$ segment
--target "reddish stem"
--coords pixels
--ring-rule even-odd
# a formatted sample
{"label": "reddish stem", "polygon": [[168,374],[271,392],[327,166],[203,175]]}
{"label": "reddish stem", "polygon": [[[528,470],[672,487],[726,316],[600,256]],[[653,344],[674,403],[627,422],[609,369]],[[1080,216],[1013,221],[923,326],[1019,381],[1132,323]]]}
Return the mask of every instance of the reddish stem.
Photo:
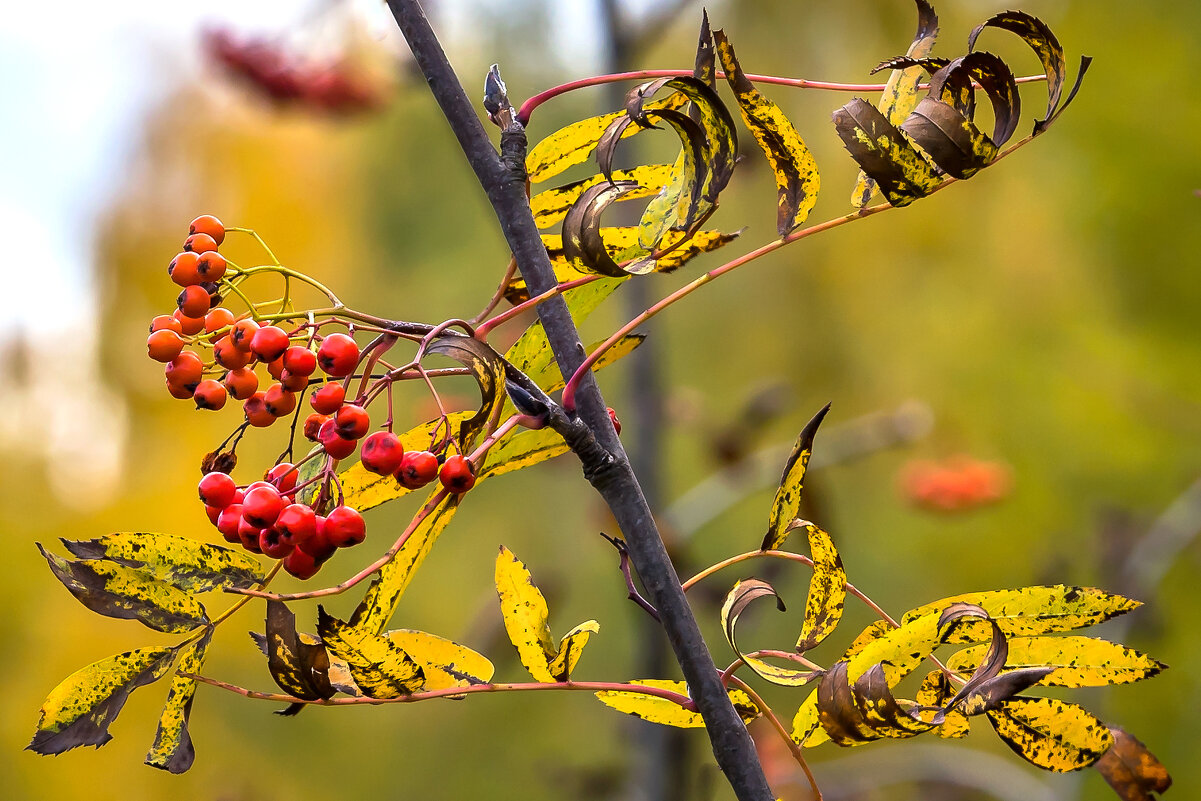
{"label": "reddish stem", "polygon": [[534,309],[538,305],[552,297],[574,288],[593,282],[602,276],[596,275],[590,275],[559,284],[549,290],[531,298],[480,324],[476,329],[475,336],[482,341],[486,340],[488,333],[494,328],[527,311]]}

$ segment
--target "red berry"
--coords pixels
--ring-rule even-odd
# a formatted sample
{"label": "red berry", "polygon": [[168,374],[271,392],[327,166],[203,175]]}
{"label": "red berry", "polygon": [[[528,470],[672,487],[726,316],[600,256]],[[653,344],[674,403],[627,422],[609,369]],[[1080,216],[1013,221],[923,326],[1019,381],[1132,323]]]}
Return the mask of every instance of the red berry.
{"label": "red berry", "polygon": [[607,412],[616,434],[620,435],[622,426],[620,421],[614,409],[610,407],[606,407]]}
{"label": "red berry", "polygon": [[190,392],[194,391],[201,380],[203,373],[203,363],[198,355],[191,351],[183,351],[177,357],[166,363],[165,372],[168,382],[174,385],[187,388]]}
{"label": "red berry", "polygon": [[227,335],[222,337],[215,343],[213,353],[214,360],[220,365],[230,370],[236,370],[247,366],[252,358],[249,353],[238,349],[234,346],[230,337]]}
{"label": "red berry", "polygon": [[362,542],[365,537],[365,524],[362,517],[355,509],[345,506],[338,506],[330,512],[326,519],[324,529],[325,537],[330,544],[340,548],[352,546]]}
{"label": "red berry", "polygon": [[259,328],[254,334],[250,344],[251,351],[263,362],[271,362],[281,357],[290,344],[287,334],[281,328],[272,325]]}
{"label": "red berry", "polygon": [[221,472],[212,472],[205,475],[198,484],[198,491],[200,500],[207,505],[223,509],[233,503],[237,492],[237,486],[233,479],[228,474]]}
{"label": "red berry", "polygon": [[196,233],[188,236],[185,241],[183,248],[185,252],[193,252],[199,254],[212,251],[216,251],[218,246],[215,240],[207,234],[203,233]]}
{"label": "red berry", "polygon": [[296,486],[299,475],[299,472],[293,464],[287,462],[283,462],[274,466],[265,473],[264,480],[278,489],[280,493],[286,495],[292,491]]}
{"label": "red berry", "polygon": [[291,346],[284,353],[284,367],[290,374],[307,377],[316,371],[317,364],[317,357],[311,350],[302,346]]}
{"label": "red berry", "polygon": [[199,333],[204,327],[204,318],[201,316],[195,317],[187,316],[177,309],[172,316],[180,325],[180,333],[190,336]]}
{"label": "red berry", "polygon": [[410,451],[404,454],[400,468],[396,474],[397,481],[403,486],[409,489],[417,489],[430,483],[437,477],[439,468],[437,457],[429,451]]}
{"label": "red berry", "polygon": [[202,282],[213,282],[218,281],[225,275],[227,268],[227,260],[214,250],[201,253],[196,268],[197,274]]}
{"label": "red berry", "polygon": [[293,503],[284,508],[277,519],[274,527],[292,543],[298,545],[316,535],[316,516],[312,508],[298,503]]}
{"label": "red berry", "polygon": [[328,335],[324,338],[317,353],[317,360],[322,370],[331,377],[343,377],[351,375],[359,360],[359,348],[353,339],[345,334],[336,333]]}
{"label": "red berry", "polygon": [[200,215],[191,222],[189,229],[189,234],[203,233],[208,235],[219,245],[224,241],[225,235],[225,228],[219,219],[211,215]]}
{"label": "red berry", "polygon": [[182,400],[189,400],[193,399],[193,391],[184,386],[173,383],[168,379],[166,385],[170,395],[174,398]]}
{"label": "red berry", "polygon": [[223,380],[230,395],[238,400],[245,400],[251,397],[257,390],[259,383],[258,375],[251,369],[245,367],[231,370]]}
{"label": "red berry", "polygon": [[217,308],[209,312],[205,317],[205,331],[208,333],[213,333],[224,328],[231,326],[235,323],[235,318],[233,313],[227,309],[221,308]]}
{"label": "red berry", "polygon": [[339,435],[347,439],[356,440],[362,438],[370,428],[370,417],[366,410],[357,405],[343,405],[333,416],[334,423]]}
{"label": "red berry", "polygon": [[280,380],[284,372],[282,355],[274,360],[267,363],[267,371],[270,376],[276,380]]}
{"label": "red berry", "polygon": [[147,340],[148,354],[151,359],[165,363],[175,359],[183,349],[184,343],[179,334],[168,328],[162,328],[151,333]]}
{"label": "red berry", "polygon": [[259,325],[253,319],[244,319],[237,322],[231,330],[230,335],[233,345],[240,350],[246,351],[250,351],[253,338],[259,329]]}
{"label": "red berry", "polygon": [[272,526],[261,530],[259,537],[259,546],[262,553],[270,558],[279,559],[287,557],[294,550],[294,544],[291,539],[276,527]]}
{"label": "red berry", "polygon": [[282,417],[288,415],[296,408],[297,402],[295,394],[285,389],[282,385],[277,383],[268,388],[265,394],[264,401],[269,412],[276,417]]}
{"label": "red berry", "polygon": [[261,528],[253,525],[243,516],[239,524],[238,533],[238,537],[244,548],[253,553],[261,553],[260,541]]}
{"label": "red berry", "polygon": [[364,468],[373,473],[380,475],[387,475],[394,474],[400,467],[404,457],[404,450],[400,441],[392,432],[380,431],[372,434],[365,439],[362,446],[361,459]]}
{"label": "red berry", "polygon": [[206,514],[214,527],[216,526],[221,512],[222,510],[217,507],[209,505],[205,505]]}
{"label": "red berry", "polygon": [[170,330],[180,335],[184,332],[179,320],[170,315],[160,315],[153,318],[149,330],[152,333],[162,330]]}
{"label": "red berry", "polygon": [[283,561],[283,569],[293,576],[302,580],[306,580],[315,576],[320,569],[320,562],[297,546]]}
{"label": "red berry", "polygon": [[227,542],[241,542],[238,534],[240,525],[242,521],[242,505],[234,503],[221,510],[216,526]]}
{"label": "red berry", "polygon": [[247,421],[254,427],[268,427],[277,419],[267,407],[265,400],[265,392],[259,390],[244,401],[244,413]]}
{"label": "red berry", "polygon": [[439,472],[439,480],[446,489],[453,493],[460,494],[470,490],[476,483],[475,469],[471,461],[461,454],[456,454],[447,458]]}
{"label": "red berry", "polygon": [[292,392],[300,392],[307,388],[309,380],[307,376],[295,375],[284,369],[279,378],[280,384],[286,389]]}
{"label": "red berry", "polygon": [[303,429],[303,434],[306,439],[314,442],[318,442],[318,435],[321,427],[326,421],[330,419],[329,416],[314,412],[306,418]]}
{"label": "red berry", "polygon": [[320,564],[330,558],[338,548],[329,542],[326,533],[326,518],[320,515],[315,515],[315,531],[310,537],[297,542],[297,548],[307,553]]}
{"label": "red berry", "polygon": [[331,415],[338,411],[344,402],[345,396],[345,389],[340,383],[330,382],[313,392],[310,398],[310,403],[316,412],[327,415]]}
{"label": "red berry", "polygon": [[279,492],[273,485],[255,487],[247,491],[242,503],[244,519],[250,524],[259,528],[263,528],[273,525],[284,506],[284,501]]}
{"label": "red berry", "polygon": [[181,252],[175,256],[169,264],[168,269],[169,276],[173,282],[182,287],[197,285],[203,280],[199,273],[199,255],[195,253]]}
{"label": "red berry", "polygon": [[197,386],[193,395],[197,408],[216,411],[222,409],[227,399],[227,392],[223,384],[213,379],[207,379],[201,381]]}
{"label": "red berry", "polygon": [[180,313],[186,317],[201,318],[208,312],[211,306],[211,301],[208,290],[198,285],[184,287],[177,299],[177,303]]}
{"label": "red berry", "polygon": [[357,444],[355,440],[347,439],[339,435],[336,429],[334,420],[330,419],[322,424],[318,432],[318,440],[327,454],[335,459],[343,459],[351,455],[355,450]]}

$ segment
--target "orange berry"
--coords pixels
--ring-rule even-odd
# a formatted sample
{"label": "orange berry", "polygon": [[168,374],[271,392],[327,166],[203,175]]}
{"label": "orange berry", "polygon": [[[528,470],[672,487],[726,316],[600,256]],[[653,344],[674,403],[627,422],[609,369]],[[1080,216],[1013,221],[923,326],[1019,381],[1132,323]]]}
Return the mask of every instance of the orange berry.
{"label": "orange berry", "polygon": [[189,389],[185,386],[174,383],[168,378],[166,384],[168,390],[172,397],[182,400],[193,398],[194,391]]}
{"label": "orange berry", "polygon": [[185,252],[193,252],[198,254],[206,252],[216,251],[218,246],[215,240],[207,234],[201,233],[197,233],[187,237],[183,248]]}
{"label": "orange berry", "polygon": [[189,317],[202,318],[210,310],[211,300],[208,291],[199,285],[186,286],[178,297],[176,302],[182,315]]}
{"label": "orange berry", "polygon": [[152,319],[149,329],[151,333],[161,330],[171,330],[178,334],[183,334],[183,329],[179,320],[170,315],[159,315]]}
{"label": "orange berry", "polygon": [[199,333],[204,327],[204,318],[185,315],[179,309],[172,315],[180,325],[182,334],[190,336]]}
{"label": "orange berry", "polygon": [[183,287],[191,286],[200,283],[201,279],[198,271],[199,255],[194,253],[181,252],[173,258],[168,267],[168,272],[173,282]]}
{"label": "orange berry", "polygon": [[205,317],[205,332],[212,333],[224,328],[232,326],[235,322],[235,318],[233,313],[227,309],[222,308],[218,308],[210,311]]}
{"label": "orange berry", "polygon": [[219,219],[211,215],[200,215],[191,222],[189,230],[190,235],[192,234],[203,233],[209,236],[219,245],[224,241],[225,235],[225,228]]}
{"label": "orange berry", "polygon": [[178,386],[187,387],[190,391],[194,391],[197,384],[201,381],[203,373],[203,362],[195,352],[189,351],[184,351],[165,365],[165,374],[168,381]]}
{"label": "orange berry", "polygon": [[289,339],[287,334],[283,329],[273,325],[269,325],[260,328],[255,332],[250,344],[251,351],[262,361],[269,363],[281,358],[289,346]]}
{"label": "orange berry", "polygon": [[281,379],[284,371],[283,359],[282,356],[272,361],[266,363],[267,371],[269,375],[277,381]]}
{"label": "orange berry", "polygon": [[300,392],[307,388],[310,379],[307,376],[290,373],[286,368],[281,373],[279,380],[285,389],[294,392]]}
{"label": "orange berry", "polygon": [[266,427],[274,423],[276,418],[267,407],[265,400],[265,392],[258,391],[244,401],[244,410],[245,416],[250,425],[256,427]]}
{"label": "orange berry", "polygon": [[215,251],[206,251],[201,254],[197,263],[197,273],[202,281],[218,281],[223,277],[227,269],[227,262],[225,258]]}
{"label": "orange berry", "polygon": [[198,384],[193,396],[198,409],[219,410],[225,405],[227,398],[227,391],[221,383],[212,379],[205,379]]}
{"label": "orange berry", "polygon": [[282,385],[277,383],[268,388],[265,394],[264,401],[268,410],[276,417],[284,417],[296,409],[297,401],[295,393],[286,389]]}
{"label": "orange berry", "polygon": [[147,341],[149,358],[164,363],[171,361],[177,357],[183,349],[184,343],[181,337],[175,331],[164,328],[151,333]]}
{"label": "orange berry", "polygon": [[232,329],[230,334],[233,345],[240,350],[245,351],[250,351],[253,338],[259,329],[259,325],[253,319],[244,319],[237,322]]}
{"label": "orange berry", "polygon": [[251,368],[243,367],[230,371],[225,378],[224,383],[230,395],[238,400],[245,400],[254,395],[260,383],[257,375]]}
{"label": "orange berry", "polygon": [[213,355],[216,362],[221,366],[231,370],[236,370],[247,366],[252,358],[251,354],[239,350],[233,346],[230,336],[227,335],[219,339],[214,346]]}

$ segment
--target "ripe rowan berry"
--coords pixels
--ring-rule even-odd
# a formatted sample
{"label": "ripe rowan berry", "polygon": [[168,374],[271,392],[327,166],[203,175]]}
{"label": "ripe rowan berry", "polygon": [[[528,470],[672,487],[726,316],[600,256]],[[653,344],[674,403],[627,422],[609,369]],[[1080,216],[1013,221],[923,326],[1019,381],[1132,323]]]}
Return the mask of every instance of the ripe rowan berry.
{"label": "ripe rowan berry", "polygon": [[322,370],[331,377],[345,377],[351,375],[358,363],[360,354],[358,346],[352,338],[345,334],[335,333],[326,336],[322,341],[317,353],[317,360]]}
{"label": "ripe rowan berry", "polygon": [[334,419],[329,419],[324,422],[318,431],[318,440],[327,454],[335,459],[343,459],[349,456],[355,451],[357,444],[355,440],[345,438],[339,435],[336,429]]}
{"label": "ripe rowan berry", "polygon": [[213,379],[206,379],[198,383],[193,395],[197,408],[216,411],[222,409],[227,399],[227,392],[223,384]]}
{"label": "ripe rowan berry", "polygon": [[259,546],[262,553],[270,558],[279,559],[287,557],[294,549],[294,542],[274,525],[263,529],[259,536]]}
{"label": "ripe rowan berry", "polygon": [[283,388],[293,392],[300,392],[307,388],[309,380],[307,376],[293,374],[285,368],[280,374],[279,381]]}
{"label": "ripe rowan berry", "polygon": [[365,436],[370,426],[370,416],[362,406],[347,404],[338,409],[332,418],[338,434],[344,438],[352,440],[356,440]]}
{"label": "ripe rowan berry", "polygon": [[341,505],[331,510],[326,518],[324,529],[325,538],[330,544],[340,548],[348,547],[361,543],[365,537],[365,523],[361,515],[354,509],[347,506]]}
{"label": "ripe rowan berry", "polygon": [[281,357],[289,345],[288,335],[281,328],[272,325],[259,328],[253,335],[250,345],[250,349],[261,361],[269,363]]}
{"label": "ripe rowan berry", "polygon": [[198,285],[184,287],[177,299],[177,303],[180,313],[186,317],[203,318],[211,306],[211,299],[208,292],[202,287]]}
{"label": "ripe rowan berry", "polygon": [[317,356],[305,346],[290,346],[284,353],[284,367],[290,374],[307,377],[316,371],[317,363]]}
{"label": "ripe rowan berry", "polygon": [[364,468],[370,472],[380,475],[390,475],[395,473],[400,467],[404,457],[404,450],[399,438],[389,431],[378,431],[370,435],[364,440],[360,457]]}
{"label": "ripe rowan berry", "polygon": [[193,390],[189,390],[186,386],[172,383],[170,380],[166,380],[166,386],[170,395],[174,398],[182,400],[189,400],[193,398]]}
{"label": "ripe rowan berry", "polygon": [[447,458],[439,471],[439,480],[446,489],[456,494],[464,493],[471,489],[476,483],[475,469],[471,461],[461,454],[456,454]]}
{"label": "ripe rowan berry", "polygon": [[232,342],[239,350],[250,351],[253,338],[259,329],[259,325],[253,319],[244,319],[236,323],[231,330],[230,335]]}
{"label": "ripe rowan berry", "polygon": [[242,509],[241,504],[232,504],[221,510],[216,526],[226,541],[233,543],[241,541],[238,535],[240,525],[242,521]]}
{"label": "ripe rowan berry", "polygon": [[196,270],[201,282],[215,282],[220,280],[225,274],[227,270],[227,260],[214,250],[201,253],[197,263]]}
{"label": "ripe rowan berry", "polygon": [[299,475],[299,472],[293,464],[286,462],[282,462],[267,470],[264,476],[264,480],[277,488],[280,493],[286,496],[292,492],[296,486]]}
{"label": "ripe rowan berry", "polygon": [[224,382],[227,390],[232,397],[238,400],[245,400],[251,397],[258,390],[259,380],[257,375],[251,368],[243,367],[241,368],[233,369],[226,375]]}
{"label": "ripe rowan berry", "polygon": [[175,359],[183,349],[184,342],[177,332],[164,327],[151,333],[147,340],[148,355],[153,360],[165,363]]}
{"label": "ripe rowan berry", "polygon": [[307,439],[314,442],[318,442],[318,434],[322,425],[329,419],[329,416],[314,412],[307,417],[304,423],[303,430],[303,436]]}
{"label": "ripe rowan berry", "polygon": [[204,318],[187,316],[177,309],[172,316],[180,325],[180,333],[189,336],[199,333],[204,327]]}
{"label": "ripe rowan berry", "polygon": [[212,472],[205,475],[198,484],[198,492],[200,500],[207,505],[223,509],[233,503],[238,488],[231,476],[222,472]]}
{"label": "ripe rowan berry", "polygon": [[316,515],[312,508],[300,503],[294,503],[285,507],[280,513],[274,526],[290,543],[297,545],[316,535]]}
{"label": "ripe rowan berry", "polygon": [[400,467],[395,476],[398,482],[403,486],[409,489],[417,489],[430,483],[437,477],[439,470],[437,458],[431,451],[410,451],[405,453]]}
{"label": "ripe rowan berry", "polygon": [[221,512],[220,508],[208,505],[205,505],[205,511],[208,518],[213,526],[216,526]]}
{"label": "ripe rowan berry", "polygon": [[265,528],[274,524],[285,504],[283,499],[278,490],[272,485],[265,484],[247,490],[242,502],[243,518],[252,525],[259,528]]}
{"label": "ripe rowan berry", "polygon": [[186,287],[199,284],[203,280],[199,273],[199,255],[195,253],[181,252],[174,257],[169,264],[168,269],[169,276],[173,282],[182,287]]}
{"label": "ripe rowan berry", "polygon": [[239,540],[245,549],[253,553],[262,553],[259,540],[261,532],[261,528],[254,526],[243,516],[239,524],[238,533]]}
{"label": "ripe rowan berry", "polygon": [[276,418],[267,407],[265,400],[266,392],[258,391],[244,401],[243,407],[246,420],[254,427],[267,427],[274,423]]}
{"label": "ripe rowan berry", "polygon": [[340,383],[330,382],[313,392],[310,398],[310,404],[316,412],[327,415],[335,414],[345,401],[345,389]]}
{"label": "ripe rowan berry", "polygon": [[184,252],[193,252],[199,254],[206,252],[216,251],[218,246],[215,240],[207,234],[201,233],[189,235],[186,239],[183,248]]}
{"label": "ripe rowan berry", "polygon": [[612,407],[606,407],[607,412],[616,434],[620,435],[622,426],[620,420]]}
{"label": "ripe rowan berry", "polygon": [[311,536],[297,542],[297,548],[308,554],[320,564],[329,559],[338,548],[329,542],[326,535],[326,517],[317,514],[314,523],[315,527],[314,532]]}
{"label": "ripe rowan berry", "polygon": [[302,580],[310,579],[320,571],[320,562],[297,546],[283,561],[283,567],[286,572],[295,577]]}
{"label": "ripe rowan berry", "polygon": [[280,380],[284,372],[282,355],[280,357],[266,364],[268,374],[277,381]]}
{"label": "ripe rowan berry", "polygon": [[189,229],[189,235],[203,233],[209,236],[219,245],[224,242],[225,234],[225,228],[219,219],[211,215],[200,215],[191,222]]}
{"label": "ripe rowan berry", "polygon": [[182,325],[178,319],[170,315],[158,315],[152,319],[149,329],[151,333],[162,330],[169,330],[179,334],[183,333]]}
{"label": "ripe rowan berry", "polygon": [[297,402],[295,394],[285,388],[277,382],[266,390],[264,400],[267,410],[276,417],[282,417],[288,415],[296,408]]}
{"label": "ripe rowan berry", "polygon": [[224,328],[232,326],[235,322],[235,317],[233,313],[227,309],[221,308],[212,309],[205,317],[204,326],[206,333],[213,333]]}
{"label": "ripe rowan berry", "polygon": [[204,365],[200,358],[194,351],[184,351],[165,364],[165,374],[168,382],[177,386],[184,387],[193,392],[202,379]]}

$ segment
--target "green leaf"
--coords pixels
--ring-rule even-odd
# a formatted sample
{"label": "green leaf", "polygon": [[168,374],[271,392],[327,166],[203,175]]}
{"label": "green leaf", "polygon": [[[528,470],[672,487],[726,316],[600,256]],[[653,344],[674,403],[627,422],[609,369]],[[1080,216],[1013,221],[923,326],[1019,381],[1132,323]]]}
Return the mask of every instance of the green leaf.
{"label": "green leaf", "polygon": [[[584,191],[598,184],[609,182],[605,175],[597,174],[587,178],[535,194],[529,199],[537,228],[546,228],[562,220],[571,207]],[[664,164],[639,165],[629,170],[615,170],[612,174],[613,181],[634,183],[638,186],[619,199],[630,200],[655,196],[671,179],[673,166]]]}
{"label": "green leaf", "polygon": [[[907,118],[917,102],[917,87],[923,71],[918,65],[901,69],[893,69],[877,107],[891,124],[898,126]],[[918,13],[918,25],[914,38],[905,55],[912,59],[923,59],[931,52],[938,33],[938,19],[934,9],[927,0],[915,0]],[[852,205],[857,209],[866,206],[876,189],[875,182],[861,170],[851,198]]]}
{"label": "green leaf", "polygon": [[487,658],[467,647],[426,632],[402,629],[389,631],[385,636],[421,667],[425,679],[424,690],[433,690],[482,684],[490,681],[494,673],[494,666]]}
{"label": "green leaf", "polygon": [[846,575],[840,557],[829,534],[808,521],[797,521],[797,526],[806,530],[813,561],[813,572],[810,582],[803,625],[796,647],[798,653],[810,650],[824,640],[837,626],[844,610],[846,593]]}
{"label": "green leaf", "polygon": [[318,634],[331,654],[345,661],[356,684],[365,696],[378,699],[394,698],[421,690],[425,682],[424,672],[419,664],[391,639],[347,624],[331,616],[319,605],[318,610]]}
{"label": "green leaf", "polygon": [[[1089,687],[1128,683],[1151,677],[1162,671],[1166,666],[1145,654],[1101,639],[1083,636],[1063,636],[1059,637],[1015,637],[1008,640],[1008,657],[1005,664],[1007,670],[1047,666],[1056,669],[1041,681],[1040,685],[1067,687]],[[974,670],[987,646],[979,645],[961,650],[950,656],[946,663],[949,669],[958,672]]]}
{"label": "green leaf", "polygon": [[[983,608],[998,625],[1007,637],[1030,636],[1077,629],[1097,624],[1137,608],[1141,602],[1105,592],[1095,588],[1054,585],[962,594],[947,598],[909,610],[900,620],[904,624],[960,602],[975,604]],[[946,641],[952,643],[986,642],[991,636],[989,625],[984,621],[968,621],[956,628]]]}
{"label": "green leaf", "polygon": [[876,108],[856,97],[833,114],[836,131],[848,151],[864,172],[875,181],[893,207],[902,207],[930,194],[942,181],[935,167],[920,154],[901,130],[890,122]]}
{"label": "green leaf", "polygon": [[[553,133],[542,140],[530,150],[526,160],[527,179],[532,183],[543,182],[571,167],[587,160],[596,148],[602,135],[613,121],[626,116],[625,110],[575,122]],[[657,109],[671,109],[683,107],[689,100],[681,94],[674,94],[647,107]],[[633,136],[642,129],[635,127],[625,132],[623,136]]]}
{"label": "green leaf", "polygon": [[103,659],[76,671],[54,688],[42,704],[38,729],[27,749],[43,755],[55,755],[82,745],[102,746],[113,738],[108,731],[132,691],[160,679],[169,671],[175,650],[165,647],[153,647],[133,650]]}
{"label": "green leaf", "polygon": [[113,562],[102,560],[68,561],[48,552],[38,544],[53,573],[82,604],[98,614],[121,619],[136,619],[152,629],[168,633],[185,633],[209,622],[203,607],[192,595],[176,587],[156,579],[147,573]]}
{"label": "green leaf", "polygon": [[159,722],[154,741],[144,760],[147,765],[168,771],[173,774],[182,774],[193,766],[195,751],[188,727],[197,680],[186,674],[199,674],[203,666],[214,630],[210,626],[199,640],[186,646],[182,651]]}
{"label": "green leaf", "polygon": [[778,666],[756,657],[746,655],[736,644],[736,627],[742,613],[753,601],[763,597],[774,597],[779,611],[786,611],[782,600],[769,583],[755,579],[746,579],[736,583],[726,597],[721,610],[721,619],[726,638],[732,649],[753,672],[772,683],[783,686],[802,686],[817,677],[819,673],[810,668],[799,669]]}
{"label": "green leaf", "polygon": [[90,540],[76,541],[62,539],[64,546],[76,557],[94,560],[103,559],[134,568],[184,590],[198,593],[221,587],[247,589],[258,585],[265,579],[260,564],[243,551],[169,534],[132,532],[118,532]]}
{"label": "green leaf", "polygon": [[761,550],[777,550],[787,538],[790,525],[798,516],[805,472],[811,455],[813,440],[819,426],[830,408],[827,403],[803,428],[785,465],[779,488],[774,498],[767,532],[761,544]]}
{"label": "green leaf", "polygon": [[[604,690],[594,694],[604,704],[616,710],[642,719],[648,722],[680,728],[703,728],[704,722],[699,712],[691,711],[668,699],[632,691]],[[747,694],[738,689],[729,689],[728,693],[733,706],[745,723],[760,715],[760,711]],[[644,679],[629,682],[629,684],[668,690],[688,698],[685,682],[656,679]]]}
{"label": "green leaf", "polygon": [[268,666],[274,680],[284,691],[304,700],[316,700],[330,698],[335,692],[328,679],[329,658],[324,645],[304,642],[296,631],[294,614],[281,601],[267,600],[266,637]]}
{"label": "green leaf", "polygon": [[728,82],[735,95],[743,120],[765,154],[774,173],[778,191],[777,232],[783,237],[806,221],[816,202],[820,186],[820,176],[815,159],[789,119],[777,105],[759,92],[742,71],[733,48],[722,30],[714,33],[717,50]]}
{"label": "green leaf", "polygon": [[1015,753],[1035,765],[1048,771],[1065,772],[1077,770],[1093,764],[1112,746],[1114,739],[1106,725],[1079,706],[1051,698],[1016,698],[1004,702],[995,710],[988,712],[988,716],[999,736]]}
{"label": "green leaf", "polygon": [[457,510],[459,496],[449,493],[413,531],[391,562],[380,569],[378,578],[374,580],[349,622],[352,626],[376,633],[382,633],[414,575]]}

